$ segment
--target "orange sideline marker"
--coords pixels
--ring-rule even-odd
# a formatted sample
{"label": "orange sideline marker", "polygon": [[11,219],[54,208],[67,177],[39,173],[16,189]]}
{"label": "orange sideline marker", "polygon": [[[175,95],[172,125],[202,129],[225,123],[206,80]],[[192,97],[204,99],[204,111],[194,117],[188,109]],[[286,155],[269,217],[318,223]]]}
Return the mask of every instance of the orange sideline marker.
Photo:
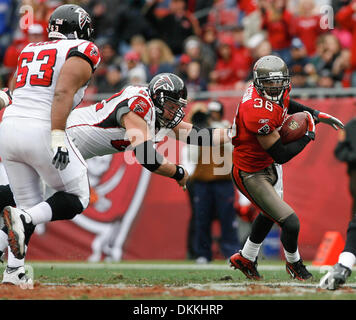
{"label": "orange sideline marker", "polygon": [[329,231],[324,234],[323,239],[318,249],[315,257],[311,265],[333,265],[337,263],[339,255],[342,251],[344,249],[345,243],[340,233],[335,231]]}

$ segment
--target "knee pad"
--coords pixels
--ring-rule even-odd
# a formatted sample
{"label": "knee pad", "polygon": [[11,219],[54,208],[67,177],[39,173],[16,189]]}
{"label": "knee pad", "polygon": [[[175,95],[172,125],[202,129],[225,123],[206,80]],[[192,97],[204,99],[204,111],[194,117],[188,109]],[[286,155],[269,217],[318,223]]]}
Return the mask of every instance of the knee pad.
{"label": "knee pad", "polygon": [[299,219],[295,213],[289,215],[280,225],[283,231],[293,234],[297,234],[299,233],[300,225]]}
{"label": "knee pad", "polygon": [[1,185],[0,188],[0,211],[1,211],[7,206],[16,206],[12,191],[11,190],[9,185]]}
{"label": "knee pad", "polygon": [[79,197],[76,195],[62,191],[59,191],[46,200],[46,201],[50,206],[52,210],[52,221],[61,220],[69,220],[75,217],[76,215],[81,213],[84,209],[83,205]]}

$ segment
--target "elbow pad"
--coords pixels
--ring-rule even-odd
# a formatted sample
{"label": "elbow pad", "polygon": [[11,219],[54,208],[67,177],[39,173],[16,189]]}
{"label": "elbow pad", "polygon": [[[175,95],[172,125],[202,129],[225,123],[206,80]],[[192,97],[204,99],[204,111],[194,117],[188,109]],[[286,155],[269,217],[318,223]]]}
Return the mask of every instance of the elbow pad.
{"label": "elbow pad", "polygon": [[304,135],[303,137],[297,140],[292,142],[285,145],[281,142],[281,139],[278,139],[270,148],[266,150],[271,157],[273,158],[276,163],[281,164],[288,162],[291,159],[303,150],[304,148],[311,140],[308,136]]}
{"label": "elbow pad", "polygon": [[198,127],[194,126],[193,126],[187,138],[186,144],[190,144],[200,146],[212,146],[213,144],[213,128],[204,128],[202,129]]}
{"label": "elbow pad", "polygon": [[147,169],[152,172],[156,171],[161,165],[163,162],[163,156],[159,153],[158,153],[154,147],[154,144],[152,140],[148,140],[140,144],[135,147],[134,152],[135,156],[140,164]]}

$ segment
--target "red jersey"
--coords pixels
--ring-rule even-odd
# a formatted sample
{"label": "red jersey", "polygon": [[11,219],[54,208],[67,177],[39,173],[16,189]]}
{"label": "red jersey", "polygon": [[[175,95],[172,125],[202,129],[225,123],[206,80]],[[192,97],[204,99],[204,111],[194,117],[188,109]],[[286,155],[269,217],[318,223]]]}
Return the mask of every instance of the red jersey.
{"label": "red jersey", "polygon": [[285,93],[283,100],[285,102],[283,107],[274,102],[270,101],[259,95],[252,82],[245,92],[242,100],[238,106],[233,126],[233,135],[232,142],[234,146],[233,157],[233,163],[235,167],[247,172],[257,172],[271,165],[274,161],[272,157],[263,149],[257,139],[257,135],[266,135],[281,127],[286,117],[289,104],[289,91]]}
{"label": "red jersey", "polygon": [[273,50],[279,50],[289,48],[291,44],[292,36],[292,16],[290,12],[286,10],[284,10],[283,14],[279,20],[273,21],[270,17],[271,13],[267,12],[262,19],[262,29],[266,30],[268,34],[268,39],[270,43]]}
{"label": "red jersey", "polygon": [[351,51],[351,67],[352,71],[356,70],[356,16],[353,11],[352,4],[351,4],[341,8],[335,15],[336,21],[341,27],[346,29],[352,33],[352,44],[350,49]]}
{"label": "red jersey", "polygon": [[317,39],[321,34],[327,30],[324,31],[320,26],[321,22],[320,21],[320,16],[316,15],[308,17],[299,16],[294,19],[295,36],[299,37],[303,43],[306,48],[308,56],[313,56],[316,52],[316,45]]}

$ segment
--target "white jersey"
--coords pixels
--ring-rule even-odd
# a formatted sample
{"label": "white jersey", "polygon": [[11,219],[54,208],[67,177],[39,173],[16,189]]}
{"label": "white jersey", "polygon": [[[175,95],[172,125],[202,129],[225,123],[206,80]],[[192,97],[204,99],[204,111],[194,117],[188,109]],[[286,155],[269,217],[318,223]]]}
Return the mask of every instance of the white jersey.
{"label": "white jersey", "polygon": [[[74,56],[79,56],[88,61],[91,65],[94,72],[100,61],[100,56],[98,48],[91,42],[84,40],[54,40],[52,41],[33,43],[28,44],[22,51],[18,59],[17,76],[13,97],[12,105],[5,109],[4,117],[19,117],[32,118],[44,120],[50,120],[51,109],[55,88],[60,71],[67,58]],[[82,101],[87,84],[76,92],[73,103],[73,108]]]}
{"label": "white jersey", "polygon": [[118,121],[122,116],[130,111],[134,112],[142,118],[147,124],[152,140],[155,136],[155,124],[156,120],[155,109],[153,102],[148,93],[148,88],[143,86],[129,86],[107,99],[95,104],[85,107],[77,108],[73,110],[67,120],[67,132],[81,153],[84,159],[119,152],[124,152],[130,144],[130,142],[126,134],[126,129],[118,125]]}

